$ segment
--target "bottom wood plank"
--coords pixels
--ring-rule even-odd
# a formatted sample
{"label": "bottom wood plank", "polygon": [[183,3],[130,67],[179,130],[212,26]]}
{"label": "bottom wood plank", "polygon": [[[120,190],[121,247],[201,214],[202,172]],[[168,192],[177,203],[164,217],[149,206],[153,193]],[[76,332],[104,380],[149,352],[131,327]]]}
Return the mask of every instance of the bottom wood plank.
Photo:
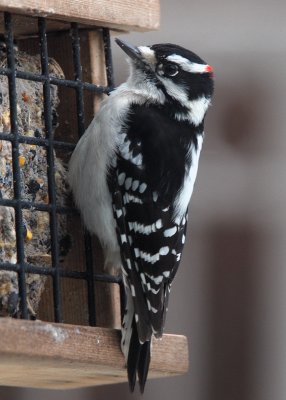
{"label": "bottom wood plank", "polygon": [[[50,323],[39,321],[14,320],[9,318],[0,318],[0,385],[37,388],[60,389],[77,388],[123,382],[127,380],[124,358],[120,350],[120,334],[118,330]],[[165,334],[161,340],[154,340],[152,350],[152,359],[148,378],[166,377],[185,373],[188,369],[188,345],[186,337],[179,335],[173,335]]]}

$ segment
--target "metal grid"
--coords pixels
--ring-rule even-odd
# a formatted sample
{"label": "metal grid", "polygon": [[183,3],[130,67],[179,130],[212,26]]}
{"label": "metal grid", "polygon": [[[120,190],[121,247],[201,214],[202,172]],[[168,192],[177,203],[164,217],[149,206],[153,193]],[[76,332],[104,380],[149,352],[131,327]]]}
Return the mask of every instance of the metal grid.
{"label": "metal grid", "polygon": [[[40,49],[41,67],[41,73],[33,73],[16,69],[15,62],[13,28],[13,16],[9,13],[4,13],[6,51],[7,55],[7,68],[0,68],[0,75],[7,76],[8,81],[10,108],[10,117],[11,131],[7,133],[0,132],[0,140],[10,141],[12,148],[12,159],[14,199],[4,199],[0,197],[0,205],[15,208],[15,223],[17,260],[16,264],[0,261],[0,270],[15,271],[18,275],[18,281],[21,318],[28,319],[28,313],[26,295],[26,273],[52,276],[53,290],[54,318],[56,323],[63,321],[61,296],[61,277],[86,280],[87,286],[87,293],[89,316],[89,325],[96,326],[95,294],[94,281],[120,283],[120,279],[109,275],[95,273],[92,252],[92,245],[90,235],[84,234],[86,268],[84,272],[63,270],[60,265],[59,258],[58,214],[74,214],[78,212],[72,207],[58,205],[56,200],[54,158],[54,149],[59,149],[70,152],[76,145],[60,140],[54,140],[53,135],[50,90],[51,85],[63,86],[74,89],[76,93],[77,120],[79,136],[83,135],[85,128],[85,116],[84,91],[90,91],[94,93],[109,93],[113,87],[113,77],[109,30],[104,28],[101,30],[104,44],[107,86],[100,86],[83,81],[81,60],[79,27],[77,23],[72,23],[70,31],[72,47],[74,75],[74,80],[62,79],[49,75],[48,62],[48,52],[46,28],[46,21],[43,17],[38,18],[38,33]],[[47,159],[47,171],[49,203],[45,204],[21,198],[21,178],[19,162],[19,145],[24,144],[42,146],[46,149]],[[41,82],[43,87],[45,138],[29,137],[19,134],[17,123],[17,103],[16,78]],[[24,239],[22,232],[23,228],[23,209],[31,209],[49,213],[52,267],[47,267],[25,263]]]}

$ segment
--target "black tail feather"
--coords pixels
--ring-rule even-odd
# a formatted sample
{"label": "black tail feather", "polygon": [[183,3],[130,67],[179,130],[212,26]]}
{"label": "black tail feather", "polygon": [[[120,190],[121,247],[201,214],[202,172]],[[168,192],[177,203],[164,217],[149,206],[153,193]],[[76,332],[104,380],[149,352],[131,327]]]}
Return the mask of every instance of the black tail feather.
{"label": "black tail feather", "polygon": [[134,318],[132,326],[132,333],[130,341],[127,364],[127,371],[130,390],[132,393],[135,387],[137,374],[141,393],[143,393],[148,374],[149,367],[150,363],[151,353],[151,341],[146,341],[145,343],[141,344],[139,340],[138,335],[136,323]]}
{"label": "black tail feather", "polygon": [[133,319],[132,326],[132,332],[130,340],[128,355],[127,366],[127,371],[130,390],[132,392],[133,392],[135,387],[136,381],[136,377],[138,362],[139,362],[140,350],[141,345],[139,341],[138,336],[135,320],[136,319]]}
{"label": "black tail feather", "polygon": [[138,375],[140,390],[142,394],[143,394],[148,374],[151,356],[151,341],[147,341],[142,345],[141,346],[140,356],[138,366]]}

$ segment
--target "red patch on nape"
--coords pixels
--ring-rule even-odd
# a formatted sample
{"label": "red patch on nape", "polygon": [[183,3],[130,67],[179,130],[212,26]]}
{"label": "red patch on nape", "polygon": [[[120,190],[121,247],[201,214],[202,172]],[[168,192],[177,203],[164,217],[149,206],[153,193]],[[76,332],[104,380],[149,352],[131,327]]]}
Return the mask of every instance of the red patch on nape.
{"label": "red patch on nape", "polygon": [[210,73],[212,73],[214,69],[213,68],[212,66],[208,65],[205,67],[205,72]]}

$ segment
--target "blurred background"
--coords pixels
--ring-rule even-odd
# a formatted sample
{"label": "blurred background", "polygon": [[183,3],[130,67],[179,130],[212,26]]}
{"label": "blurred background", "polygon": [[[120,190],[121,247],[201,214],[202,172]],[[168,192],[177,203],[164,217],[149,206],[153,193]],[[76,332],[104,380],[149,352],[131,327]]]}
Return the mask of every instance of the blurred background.
{"label": "blurred background", "polygon": [[[195,190],[190,209],[189,230],[183,260],[174,284],[167,319],[166,332],[187,335],[190,346],[190,370],[186,376],[148,381],[143,399],[185,400],[286,400],[286,269],[286,191],[285,187],[286,115],[285,103],[286,83],[286,4],[283,0],[221,1],[202,0],[198,2],[161,0],[161,27],[159,32],[125,35],[120,37],[138,46],[164,42],[173,42],[193,50],[214,67],[216,88],[212,107],[206,118],[206,136]],[[130,396],[127,384],[62,392],[0,388],[0,399],[33,400],[67,399],[71,400],[132,399],[142,398],[138,392]],[[124,81],[127,75],[125,57],[121,50],[113,46],[116,85]]]}

